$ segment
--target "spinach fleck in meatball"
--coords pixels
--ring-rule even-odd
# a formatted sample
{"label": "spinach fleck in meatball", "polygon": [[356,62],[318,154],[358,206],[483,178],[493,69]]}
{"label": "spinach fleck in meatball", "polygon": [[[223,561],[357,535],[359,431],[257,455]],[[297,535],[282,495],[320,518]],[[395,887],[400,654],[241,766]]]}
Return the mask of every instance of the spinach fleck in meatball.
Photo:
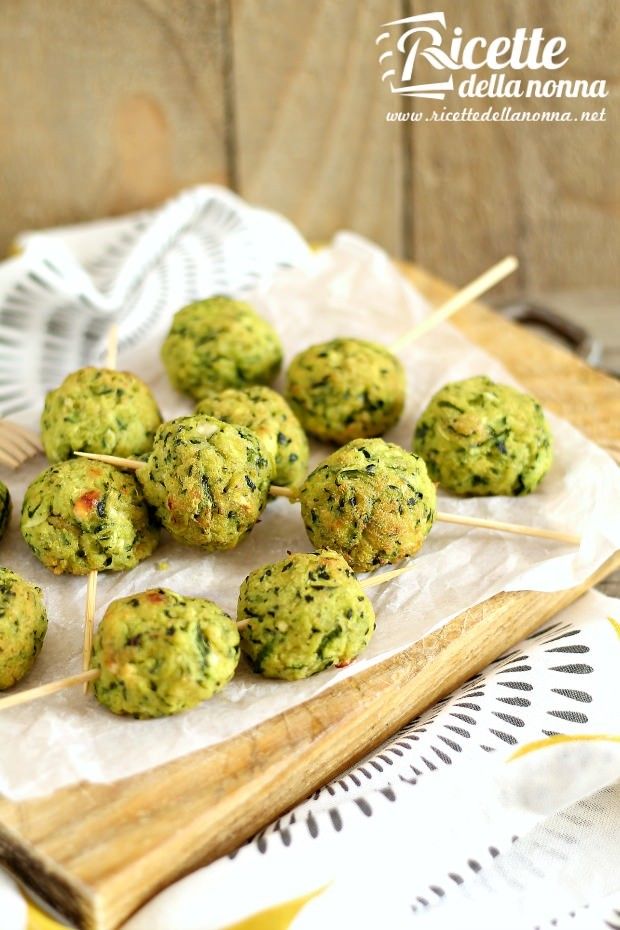
{"label": "spinach fleck in meatball", "polygon": [[56,574],[67,573],[78,575],[88,574],[92,570],[124,570],[133,568],[152,553],[158,544],[159,530],[152,520],[140,489],[133,475],[122,472],[110,465],[84,459],[74,459],[48,467],[32,482],[25,494],[21,516],[21,529],[24,539],[40,562]]}
{"label": "spinach fleck in meatball", "polygon": [[52,463],[69,459],[75,451],[115,455],[123,457],[138,456],[151,450],[156,429],[161,424],[161,416],[156,402],[148,387],[132,373],[101,368],[87,367],[70,374],[59,387],[47,394],[41,421],[41,436],[46,455]]}
{"label": "spinach fleck in meatball", "polygon": [[259,385],[241,389],[228,389],[219,393],[210,394],[198,404],[195,412],[217,418],[225,422],[245,427],[255,433],[263,444],[266,454],[274,463],[275,472],[272,481],[277,485],[295,487],[302,482],[306,474],[309,455],[308,441],[300,424],[283,397],[271,388]]}
{"label": "spinach fleck in meatball", "polygon": [[234,548],[257,522],[266,504],[273,466],[265,456],[258,437],[246,428],[230,425],[211,417],[196,415],[180,418],[164,423],[157,432],[153,449],[146,462],[137,471],[137,477],[143,488],[145,496],[170,534],[180,542],[210,550],[224,550]]}
{"label": "spinach fleck in meatball", "polygon": [[151,718],[181,713],[212,697],[233,677],[239,659],[239,635],[235,623],[215,604],[207,600],[182,596],[162,587],[116,600],[110,604],[97,630],[93,645],[92,667],[100,670],[100,676],[94,683],[94,693],[100,703],[116,714],[125,714],[140,718]]}
{"label": "spinach fleck in meatball", "polygon": [[241,628],[241,644],[255,671],[267,677],[294,680],[306,678],[334,665],[339,667],[347,665],[364,649],[374,632],[375,618],[372,605],[355,576],[343,558],[335,552],[324,551],[316,554],[300,553],[255,570],[245,579],[240,590],[237,619],[248,622]]}
{"label": "spinach fleck in meatball", "polygon": [[448,384],[435,394],[418,421],[414,436],[413,448],[426,462],[430,476],[444,488],[460,495],[522,495],[533,491],[550,468],[552,461],[552,435],[540,404],[533,398],[509,386],[495,383],[487,376],[478,376]]}
{"label": "spinach fleck in meatball", "polygon": [[211,391],[232,387],[271,383],[280,369],[282,358],[282,347],[275,330],[246,303],[224,296],[215,296],[186,306],[175,314],[171,328],[162,348],[162,358],[173,386],[199,400]]}
{"label": "spinach fleck in meatball", "polygon": [[386,563],[392,563],[416,553],[424,542],[433,524],[436,504],[436,492],[422,459],[398,446],[380,439],[357,440],[351,442],[332,454],[312,472],[302,487],[300,494],[302,517],[309,537],[315,548],[329,548],[341,553],[355,571],[368,571]]}
{"label": "spinach fleck in meatball", "polygon": [[30,670],[41,649],[47,629],[47,617],[41,589],[25,580],[8,568],[0,567],[0,690],[7,689],[23,678]]}
{"label": "spinach fleck in meatball", "polygon": [[400,361],[383,346],[363,340],[339,338],[307,349],[294,358],[288,370],[286,396],[305,430],[322,441],[341,444],[355,438],[380,436],[398,421],[403,410],[406,388],[405,375]]}

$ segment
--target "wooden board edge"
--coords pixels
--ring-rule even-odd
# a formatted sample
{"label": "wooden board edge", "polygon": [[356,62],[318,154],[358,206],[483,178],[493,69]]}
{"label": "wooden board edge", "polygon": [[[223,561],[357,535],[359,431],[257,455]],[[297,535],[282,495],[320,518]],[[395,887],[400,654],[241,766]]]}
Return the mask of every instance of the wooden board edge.
{"label": "wooden board edge", "polygon": [[[122,866],[98,886],[92,887],[77,875],[32,846],[14,829],[0,823],[0,857],[9,869],[68,917],[89,930],[108,930],[124,920],[146,900],[171,881],[231,851],[251,835],[382,743],[413,717],[485,667],[498,653],[480,648],[480,631],[485,623],[507,632],[506,649],[528,635],[620,565],[619,551],[582,584],[559,593],[519,592],[500,594],[454,618],[447,626],[423,639],[413,647],[347,680],[357,691],[387,669],[407,666],[409,652],[418,647],[433,651],[433,640],[439,635],[448,636],[450,625],[461,624],[469,616],[472,625],[441,651],[442,662],[449,665],[457,651],[461,654],[458,665],[439,682],[426,688],[416,703],[405,702],[386,717],[374,721],[365,743],[346,744],[335,720],[308,744],[303,738],[296,748],[289,745],[286,759],[279,758],[262,769],[260,780],[264,793],[260,799],[255,789],[250,800],[246,795],[247,785],[242,784],[230,795],[228,807],[243,799],[243,817],[228,824],[216,841],[204,842],[215,822],[206,818],[203,846],[194,847],[192,854],[176,862],[165,877],[150,882],[139,890],[127,880],[127,869]],[[532,610],[529,622],[516,628],[513,617],[515,602],[528,602],[531,594],[538,594],[541,610]],[[332,688],[286,713],[290,732],[290,715],[315,714],[312,706],[330,700]],[[131,872],[151,875],[152,858],[161,858],[163,849],[159,846],[132,865]],[[173,862],[182,844],[177,835],[167,842],[165,855]],[[264,731],[282,726],[282,714],[255,728]],[[376,711],[371,702],[361,710],[361,718],[371,721]],[[303,761],[304,780],[291,774],[299,761]],[[183,757],[184,761],[210,753],[208,749]],[[189,826],[192,835],[204,825],[194,822]],[[226,810],[219,811],[218,821],[226,822]],[[139,780],[138,774],[117,784]],[[160,766],[162,773],[175,764]]]}

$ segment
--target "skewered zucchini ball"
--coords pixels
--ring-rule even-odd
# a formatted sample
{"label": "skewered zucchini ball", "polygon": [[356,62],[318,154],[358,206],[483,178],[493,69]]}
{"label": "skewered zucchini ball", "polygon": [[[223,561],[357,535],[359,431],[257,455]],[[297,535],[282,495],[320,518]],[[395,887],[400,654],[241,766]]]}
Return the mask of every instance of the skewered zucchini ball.
{"label": "skewered zucchini ball", "polygon": [[356,439],[333,453],[308,476],[300,491],[301,513],[310,540],[317,549],[329,548],[341,553],[355,571],[364,572],[415,554],[422,545],[432,526],[436,507],[436,492],[422,459],[398,446],[380,439]]}
{"label": "skewered zucchini ball", "polygon": [[158,543],[159,531],[153,522],[139,487],[133,475],[122,472],[110,465],[83,459],[74,459],[48,467],[28,487],[23,502],[20,525],[23,537],[39,561],[56,574],[66,573],[82,575],[94,570],[130,570],[153,552]]}
{"label": "skewered zucchini ball", "polygon": [[249,622],[241,629],[241,646],[255,671],[266,677],[293,680],[306,678],[332,666],[347,666],[367,645],[375,628],[375,617],[372,605],[346,561],[336,552],[324,551],[316,554],[300,553],[255,570],[244,580],[239,594],[237,620]]}
{"label": "skewered zucchini ball", "polygon": [[6,531],[9,522],[11,511],[11,500],[9,491],[5,484],[0,480],[0,540]]}
{"label": "skewered zucchini ball", "polygon": [[322,441],[343,444],[354,438],[380,436],[397,422],[403,410],[406,390],[406,379],[401,363],[389,350],[378,344],[362,340],[339,338],[307,349],[294,358],[288,370],[286,393],[287,399],[305,430]]}
{"label": "skewered zucchini ball", "polygon": [[199,400],[210,392],[232,387],[243,387],[253,384],[268,384],[276,377],[282,363],[282,347],[275,330],[246,303],[224,296],[216,296],[190,304],[176,313],[169,333],[162,347],[162,358],[173,386]]}
{"label": "skewered zucchini ball", "polygon": [[228,389],[218,393],[210,394],[198,404],[195,412],[217,418],[227,423],[245,427],[255,433],[261,441],[267,455],[275,464],[274,484],[285,486],[298,486],[306,476],[309,454],[308,440],[300,424],[283,397],[269,387],[257,385],[242,389]]}
{"label": "skewered zucchini ball", "polygon": [[259,438],[245,428],[224,423],[212,417],[196,415],[180,418],[164,423],[157,432],[153,449],[146,462],[136,473],[147,501],[155,510],[162,523],[174,538],[180,542],[210,550],[230,549],[236,546],[257,522],[266,504],[273,466],[265,456]]}
{"label": "skewered zucchini ball", "polygon": [[47,629],[47,617],[41,589],[25,580],[8,568],[0,567],[0,690],[7,689],[23,678],[30,670],[41,649]]}
{"label": "skewered zucchini ball", "polygon": [[189,710],[221,690],[233,676],[239,659],[239,634],[235,623],[217,605],[207,600],[182,596],[162,587],[116,600],[109,605],[95,635],[91,666],[101,672],[93,686],[97,700],[115,714],[146,718],[161,717]]}
{"label": "skewered zucchini ball", "polygon": [[509,386],[495,383],[487,376],[478,376],[448,384],[435,394],[418,421],[414,436],[413,449],[425,459],[430,476],[444,488],[461,495],[523,495],[533,491],[550,468],[552,461],[552,435],[540,404],[533,398]]}
{"label": "skewered zucchini ball", "polygon": [[143,454],[151,450],[155,433],[162,420],[156,401],[147,385],[132,373],[103,368],[85,367],[69,375],[57,389],[48,392],[41,420],[41,436],[45,452],[50,462],[55,463],[68,459],[77,451],[116,455],[124,457]]}

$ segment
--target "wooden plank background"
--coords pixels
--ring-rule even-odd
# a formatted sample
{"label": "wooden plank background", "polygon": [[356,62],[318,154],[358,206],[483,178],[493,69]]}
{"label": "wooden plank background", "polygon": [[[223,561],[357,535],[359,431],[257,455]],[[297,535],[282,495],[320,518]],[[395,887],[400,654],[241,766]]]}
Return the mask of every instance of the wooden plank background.
{"label": "wooden plank background", "polygon": [[[418,0],[132,0],[5,0],[0,28],[0,250],[7,249],[16,231],[117,213],[157,203],[184,186],[205,180],[228,184],[250,200],[284,212],[312,239],[324,239],[345,226],[371,237],[398,256],[409,257],[454,282],[462,282],[501,255],[513,250],[523,259],[519,279],[506,287],[531,290],[617,285],[620,137],[617,131],[620,21],[618,0],[444,0],[437,6]],[[450,25],[462,24],[466,34],[511,34],[517,26],[543,26],[547,35],[566,35],[570,59],[561,76],[609,80],[608,119],[602,123],[416,124],[385,122],[385,112],[401,104],[381,81],[375,41],[382,22],[435,8],[444,10]],[[581,108],[581,102],[563,100],[557,105]]]}

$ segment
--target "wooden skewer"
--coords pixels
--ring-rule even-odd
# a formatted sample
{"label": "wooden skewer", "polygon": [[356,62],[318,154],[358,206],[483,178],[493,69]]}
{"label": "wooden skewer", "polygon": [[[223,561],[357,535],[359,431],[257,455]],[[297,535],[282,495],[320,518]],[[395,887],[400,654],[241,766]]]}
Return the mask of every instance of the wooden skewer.
{"label": "wooden skewer", "polygon": [[[562,531],[529,526],[474,517],[467,517],[438,511],[435,516],[435,521],[469,526],[527,536],[550,539],[556,541],[579,545],[581,541],[580,536]],[[129,459],[91,453],[83,453],[75,452],[76,455],[108,463],[123,468],[137,469],[144,463]],[[298,490],[273,484],[270,488],[270,494],[288,498],[292,502],[296,502],[300,496]]]}
{"label": "wooden skewer", "polygon": [[[83,684],[85,694],[90,684],[101,674],[98,669],[88,669],[79,674],[55,681],[48,684],[0,699],[0,710],[26,703],[61,691],[78,684]],[[485,520],[441,513],[437,513],[435,518],[444,522],[498,530],[513,533],[538,536],[578,544],[581,539],[577,536],[557,531],[540,530],[536,528],[489,520]],[[361,580],[360,585],[364,588],[371,588],[385,583],[415,570],[416,566],[410,564]],[[93,571],[89,577],[89,594],[91,598],[94,612],[94,591],[97,573]],[[248,618],[237,622],[237,628],[240,632],[252,622]],[[93,638],[89,647],[89,661]],[[293,497],[293,493],[281,496]],[[86,634],[84,655],[86,656]],[[290,489],[279,488],[281,492]],[[89,612],[87,597],[87,617]],[[94,575],[91,590],[91,579]]]}
{"label": "wooden skewer", "polygon": [[73,455],[113,465],[123,469],[136,470],[145,463],[137,460],[110,455],[81,452],[75,451]]}
{"label": "wooden skewer", "polygon": [[422,321],[405,333],[390,346],[391,351],[396,354],[424,334],[446,320],[463,307],[471,303],[493,287],[510,274],[514,272],[518,266],[518,259],[514,256],[508,256],[460,290]]}
{"label": "wooden skewer", "polygon": [[[90,667],[92,651],[94,624],[94,619],[96,603],[96,596],[98,573],[96,570],[89,573],[87,585],[87,594],[84,623],[84,635],[83,648],[82,667],[83,671],[87,671]],[[89,689],[89,682],[86,681],[83,688],[84,694],[87,694]]]}
{"label": "wooden skewer", "polygon": [[534,537],[545,538],[561,542],[579,545],[581,541],[581,536],[563,531],[552,530],[474,517],[437,512],[435,518],[438,522],[469,526]]}
{"label": "wooden skewer", "polygon": [[[540,538],[546,538],[557,541],[580,545],[581,537],[575,534],[571,534],[564,531],[554,530],[486,519],[477,517],[470,517],[436,511],[435,520],[441,522],[475,527]],[[298,499],[299,494],[296,490],[285,487],[271,485],[269,494],[285,497],[294,502]],[[401,569],[396,569],[397,574],[403,573]]]}
{"label": "wooden skewer", "polygon": [[368,588],[377,586],[392,580],[395,578],[408,573],[414,570],[416,566],[414,565],[407,565],[407,566],[387,571],[372,577],[367,578],[361,581],[360,584],[363,588]]}
{"label": "wooden skewer", "polygon": [[[91,661],[93,641],[98,573],[95,569],[88,574],[87,592],[84,622],[84,630],[82,668],[84,672],[89,670]],[[109,327],[107,335],[106,368],[115,370],[117,366],[119,331],[118,324],[114,323]],[[88,694],[91,681],[85,681],[83,685],[83,694]]]}
{"label": "wooden skewer", "polygon": [[[84,694],[87,694],[91,683],[99,677],[100,673],[98,669],[89,668],[92,649],[92,634],[95,604],[97,577],[97,572],[93,571],[88,575],[87,600],[85,615],[85,629],[83,659],[83,666],[84,670],[80,673],[5,697],[0,699],[0,711],[13,707],[25,704],[56,693],[71,687],[82,684]],[[361,586],[365,588],[373,587],[390,581],[394,578],[413,570],[415,566],[409,565],[402,568],[388,571],[360,582]],[[239,632],[248,626],[251,620],[247,618],[236,623]]]}
{"label": "wooden skewer", "polygon": [[272,496],[286,497],[293,502],[297,501],[299,497],[299,491],[293,488],[275,485],[271,485],[269,492]]}
{"label": "wooden skewer", "polygon": [[[388,582],[395,578],[412,571],[416,567],[413,565],[407,565],[407,566],[381,573],[377,575],[360,581],[361,587],[368,588],[380,585]],[[237,621],[237,628],[240,632],[251,623],[251,618]]]}
{"label": "wooden skewer", "polygon": [[118,346],[119,336],[119,328],[116,323],[111,325],[108,331],[107,338],[106,367],[109,369],[116,369],[117,365]]}
{"label": "wooden skewer", "polygon": [[0,710],[26,703],[61,691],[67,688],[94,681],[100,674],[99,669],[91,669],[69,677],[50,682],[46,684],[14,694],[8,696],[0,699]]}

